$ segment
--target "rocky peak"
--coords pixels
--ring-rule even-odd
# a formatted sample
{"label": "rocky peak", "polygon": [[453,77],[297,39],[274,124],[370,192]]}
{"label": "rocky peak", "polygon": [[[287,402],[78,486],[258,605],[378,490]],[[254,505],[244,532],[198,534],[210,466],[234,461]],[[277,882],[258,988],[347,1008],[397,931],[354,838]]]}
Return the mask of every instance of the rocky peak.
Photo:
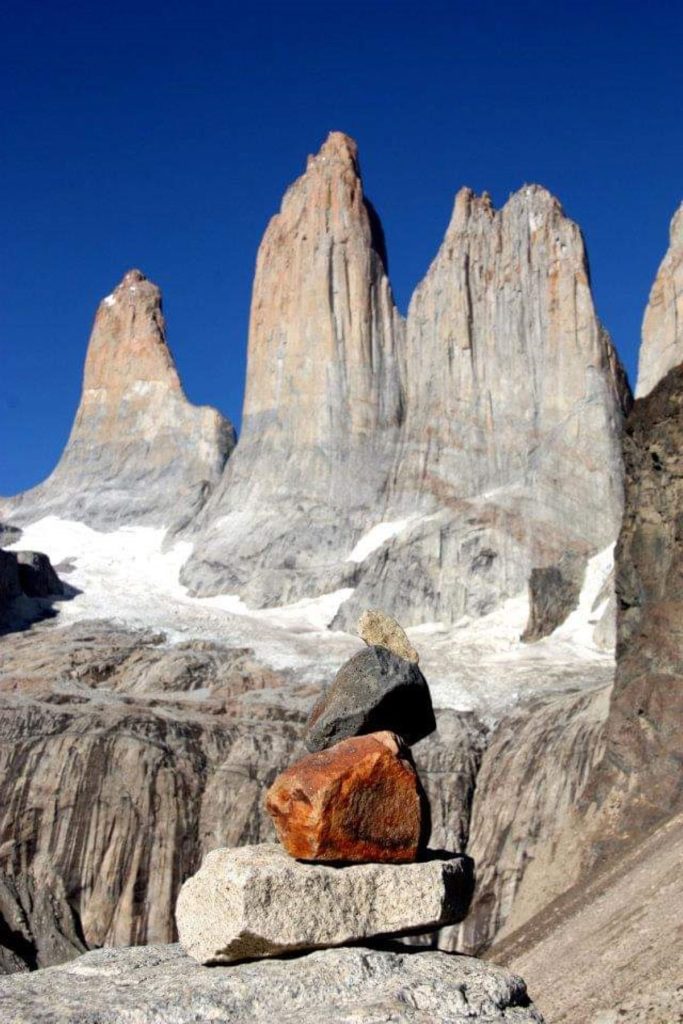
{"label": "rocky peak", "polygon": [[[238,450],[206,512],[184,580],[197,593],[240,592],[249,603],[270,604],[356,587],[334,624],[348,627],[363,607],[379,604],[410,624],[482,613],[526,586],[532,568],[556,565],[568,550],[583,559],[615,540],[621,509],[620,431],[626,397],[619,360],[593,308],[587,261],[581,233],[546,188],[526,184],[498,211],[488,195],[460,189],[443,243],[411,302],[406,326],[393,305],[380,222],[363,194],[356,144],[335,131],[286,194],[279,213],[271,220],[259,251],[252,303],[243,430]],[[387,527],[388,537],[359,561],[351,557],[359,540],[377,525]]]}
{"label": "rocky peak", "polygon": [[136,269],[128,271],[113,292],[102,300],[97,311],[87,353],[84,374],[84,398],[89,391],[105,389],[118,392],[139,382],[160,384],[180,392],[181,386],[172,355],[167,344],[160,289]]}
{"label": "rocky peak", "polygon": [[384,239],[376,213],[365,199],[354,141],[334,131],[286,193],[279,211],[270,221],[258,253],[250,317],[247,375],[241,441],[221,486],[207,510],[193,560],[185,567],[184,580],[196,590],[238,589],[257,604],[277,602],[339,587],[339,564],[351,547],[369,508],[379,508],[387,484],[404,410],[402,353],[404,324],[395,307],[387,275]]}
{"label": "rocky peak", "polygon": [[367,433],[379,425],[396,423],[401,403],[396,336],[401,330],[385,274],[384,241],[376,214],[367,207],[358,166],[356,144],[347,136],[334,131],[316,156],[309,158],[306,172],[287,191],[279,213],[271,220],[259,251],[252,299],[243,437],[282,435],[288,447],[298,441],[306,444],[337,443],[339,435]]}
{"label": "rocky peak", "polygon": [[[607,333],[601,328],[593,305],[585,250],[579,227],[564,215],[559,201],[539,185],[526,185],[496,211],[489,196],[462,189],[456,196],[453,214],[441,247],[411,301],[406,330],[406,411],[386,519],[410,524],[364,567],[363,581],[337,624],[352,620],[362,606],[381,602],[395,615],[411,624],[488,612],[502,599],[524,588],[533,568],[556,565],[569,551],[584,559],[615,540],[621,512],[621,460],[619,439],[626,397],[620,364]],[[416,573],[427,582],[418,596],[408,582]]]}
{"label": "rocky peak", "polygon": [[348,135],[339,131],[331,131],[317,154],[309,155],[307,161],[307,172],[316,167],[323,168],[333,162],[338,161],[352,167],[354,174],[360,178],[358,166],[358,150],[357,143]]}
{"label": "rocky peak", "polygon": [[643,322],[636,397],[640,398],[648,394],[669,370],[683,361],[683,203],[681,203],[670,224],[670,241],[669,248],[660,266],[650,294]]}
{"label": "rocky peak", "polygon": [[81,399],[68,443],[56,469],[45,483],[3,505],[4,516],[14,522],[28,522],[50,514],[83,521],[94,527],[109,528],[123,522],[169,525],[196,513],[219,478],[236,438],[232,426],[214,408],[193,406],[186,400],[167,340],[160,289],[135,268],[127,272],[118,286],[99,303],[87,351]]}

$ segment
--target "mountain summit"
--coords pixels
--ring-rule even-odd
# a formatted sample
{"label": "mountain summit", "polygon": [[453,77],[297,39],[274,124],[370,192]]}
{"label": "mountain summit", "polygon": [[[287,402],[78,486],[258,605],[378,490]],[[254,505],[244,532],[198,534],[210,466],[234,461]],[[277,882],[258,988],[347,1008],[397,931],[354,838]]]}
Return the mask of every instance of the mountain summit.
{"label": "mountain summit", "polygon": [[134,268],[98,306],[86,356],[81,400],[65,451],[53,473],[43,484],[3,504],[3,516],[19,523],[51,514],[83,521],[96,528],[109,529],[125,523],[166,526],[195,514],[218,479],[235,442],[234,429],[214,408],[192,406],[184,395],[173,357],[167,344],[160,289]]}
{"label": "mountain summit", "polygon": [[387,274],[384,240],[378,217],[364,195],[355,141],[334,131],[316,156],[309,156],[305,173],[286,191],[280,210],[270,221],[258,253],[252,299],[243,423],[239,445],[204,518],[194,558],[185,571],[184,580],[200,592],[239,591],[257,605],[278,604],[342,587],[340,565],[367,524],[369,510],[381,510],[404,412],[402,359],[404,324],[394,305]]}
{"label": "mountain summit", "polygon": [[483,614],[525,586],[533,567],[553,565],[568,553],[582,561],[616,539],[621,511],[620,427],[630,395],[612,343],[595,315],[582,235],[554,197],[538,186],[525,186],[497,212],[488,197],[460,190],[443,244],[412,299],[407,322],[396,312],[389,283],[384,238],[378,216],[363,194],[355,142],[334,132],[284,196],[280,212],[271,220],[259,251],[252,301],[243,435],[222,481],[200,517],[194,553],[182,575],[194,593],[238,592],[250,605],[267,606],[355,588],[334,623],[346,628],[363,608],[381,606],[409,624]]}
{"label": "mountain summit", "polygon": [[640,398],[651,392],[668,371],[683,361],[683,203],[681,203],[672,219],[670,227],[670,243],[651,290],[643,322],[636,397]]}

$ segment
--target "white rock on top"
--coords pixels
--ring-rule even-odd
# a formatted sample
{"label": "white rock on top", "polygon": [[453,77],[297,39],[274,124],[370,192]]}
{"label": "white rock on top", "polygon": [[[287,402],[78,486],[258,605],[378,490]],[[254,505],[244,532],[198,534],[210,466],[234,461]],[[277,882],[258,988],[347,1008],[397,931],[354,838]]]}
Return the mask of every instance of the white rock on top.
{"label": "white rock on top", "polygon": [[198,873],[184,883],[177,902],[176,917],[180,942],[188,953],[201,963],[216,964],[277,955],[283,952],[336,946],[363,938],[427,930],[464,919],[472,889],[471,862],[465,858],[437,859],[407,865],[367,864],[338,867],[297,862],[275,843],[255,846],[215,850],[206,857]]}

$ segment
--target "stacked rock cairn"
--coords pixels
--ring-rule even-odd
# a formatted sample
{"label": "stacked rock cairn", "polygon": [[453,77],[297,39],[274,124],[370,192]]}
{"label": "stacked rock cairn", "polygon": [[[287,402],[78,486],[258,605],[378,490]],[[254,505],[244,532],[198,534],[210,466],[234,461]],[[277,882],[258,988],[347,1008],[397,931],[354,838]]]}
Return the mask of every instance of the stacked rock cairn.
{"label": "stacked rock cairn", "polygon": [[382,612],[367,611],[359,620],[359,633],[367,646],[344,664],[311,713],[304,738],[310,753],[279,774],[266,794],[266,806],[281,842],[215,850],[207,855],[198,873],[185,882],[178,897],[176,916],[180,941],[187,953],[203,964],[213,965],[432,931],[465,918],[474,886],[472,864],[468,857],[427,850],[430,819],[427,801],[408,747],[436,729],[428,685],[418,666],[418,656],[400,625]]}

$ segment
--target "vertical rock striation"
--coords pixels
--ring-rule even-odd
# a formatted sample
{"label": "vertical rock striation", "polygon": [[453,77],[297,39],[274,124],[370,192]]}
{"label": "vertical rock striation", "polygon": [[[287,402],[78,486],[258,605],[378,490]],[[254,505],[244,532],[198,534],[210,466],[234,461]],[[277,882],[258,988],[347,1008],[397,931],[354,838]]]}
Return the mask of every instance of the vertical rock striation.
{"label": "vertical rock striation", "polygon": [[196,514],[220,476],[235,441],[233,427],[211,407],[195,407],[187,401],[167,342],[160,290],[139,271],[132,269],[98,307],[86,357],[82,396],[67,446],[55,470],[43,484],[5,503],[4,508],[12,521],[27,522],[49,514],[85,521],[93,527],[108,529],[124,523],[167,525]]}
{"label": "vertical rock striation", "polygon": [[404,325],[395,308],[387,275],[384,239],[377,215],[364,197],[355,142],[335,131],[284,196],[280,212],[271,220],[258,254],[252,300],[243,426],[240,443],[204,519],[194,558],[186,568],[183,580],[202,593],[237,590],[256,605],[275,604],[335,588],[345,573],[340,565],[367,519],[368,509],[381,505],[403,411],[401,352]]}
{"label": "vertical rock striation", "polygon": [[356,589],[333,623],[348,629],[361,609],[378,605],[408,624],[484,613],[526,585],[532,568],[556,565],[568,554],[581,562],[615,539],[621,510],[620,429],[630,393],[611,342],[595,316],[582,235],[547,190],[525,186],[497,213],[487,197],[461,190],[443,245],[412,300],[406,328],[392,301],[381,226],[363,195],[355,142],[334,132],[285,196],[280,213],[272,219],[259,251],[252,304],[243,436],[220,485],[199,520],[194,554],[182,577],[195,593],[237,592],[254,606],[273,605],[348,588]]}
{"label": "vertical rock striation", "polygon": [[478,953],[525,922],[572,883],[578,859],[575,841],[571,844],[570,854],[558,853],[558,840],[574,819],[574,811],[591,771],[603,753],[601,739],[609,702],[608,686],[577,693],[561,694],[512,711],[494,730],[482,760],[473,800],[468,851],[477,864],[477,889],[468,918],[456,931],[441,937],[441,949],[456,945],[461,952]]}
{"label": "vertical rock striation", "polygon": [[[46,625],[0,639],[0,973],[57,963],[93,946],[172,941],[175,935],[174,908],[179,887],[211,849],[272,841],[275,833],[264,805],[264,794],[282,768],[304,754],[303,728],[310,691],[288,675],[259,666],[248,649],[233,649],[205,641],[166,644],[163,634],[119,629],[103,621],[89,621],[63,630]],[[437,731],[414,747],[416,767],[431,803],[431,846],[461,852],[467,844],[469,811],[486,731],[473,715],[444,711],[437,713]]]}
{"label": "vertical rock striation", "polygon": [[478,198],[468,188],[459,191],[445,240],[410,305],[406,338],[406,413],[386,517],[406,524],[392,542],[370,556],[360,586],[337,620],[345,623],[358,607],[379,602],[402,621],[452,620],[465,613],[482,614],[525,586],[532,568],[556,564],[569,552],[584,559],[616,539],[621,508],[620,425],[631,395],[610,339],[598,322],[592,300],[585,249],[579,228],[564,215],[559,202],[543,188],[528,185],[512,196],[502,209],[495,212],[487,195]]}
{"label": "vertical rock striation", "polygon": [[643,322],[636,397],[645,397],[669,370],[683,361],[683,202],[671,220],[669,248],[660,266],[651,291]]}
{"label": "vertical rock striation", "polygon": [[623,524],[616,551],[617,633],[617,669],[605,734],[605,752],[590,781],[583,803],[594,859],[607,856],[638,839],[642,839],[674,814],[683,812],[683,788],[681,784],[683,693],[683,363],[670,371],[645,398],[637,401],[627,423],[624,446],[626,503]]}

